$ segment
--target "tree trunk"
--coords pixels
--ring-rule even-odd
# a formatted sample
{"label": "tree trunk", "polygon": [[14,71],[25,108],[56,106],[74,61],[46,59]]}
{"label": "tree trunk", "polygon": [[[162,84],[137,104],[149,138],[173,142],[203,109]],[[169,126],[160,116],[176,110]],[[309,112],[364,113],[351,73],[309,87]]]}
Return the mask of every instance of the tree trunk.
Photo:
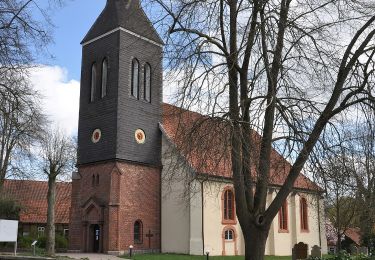
{"label": "tree trunk", "polygon": [[47,253],[50,257],[55,255],[55,207],[56,185],[56,179],[52,177],[49,177],[48,184],[48,189],[47,200],[48,204],[47,217],[47,226],[46,230],[47,232],[47,240],[46,247]]}
{"label": "tree trunk", "polygon": [[268,228],[262,227],[263,228],[251,227],[247,235],[246,236],[244,232],[245,246],[245,260],[264,260],[265,251],[266,243],[268,237],[269,231],[269,226]]}

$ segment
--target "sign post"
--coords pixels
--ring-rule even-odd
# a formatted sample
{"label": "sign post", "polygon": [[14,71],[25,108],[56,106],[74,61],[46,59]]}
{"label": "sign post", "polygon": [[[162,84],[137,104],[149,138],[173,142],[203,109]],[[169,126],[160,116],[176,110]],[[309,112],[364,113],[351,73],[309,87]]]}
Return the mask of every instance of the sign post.
{"label": "sign post", "polygon": [[0,242],[12,242],[15,244],[14,251],[14,255],[18,254],[17,253],[17,245],[18,225],[18,221],[10,220],[0,220]]}

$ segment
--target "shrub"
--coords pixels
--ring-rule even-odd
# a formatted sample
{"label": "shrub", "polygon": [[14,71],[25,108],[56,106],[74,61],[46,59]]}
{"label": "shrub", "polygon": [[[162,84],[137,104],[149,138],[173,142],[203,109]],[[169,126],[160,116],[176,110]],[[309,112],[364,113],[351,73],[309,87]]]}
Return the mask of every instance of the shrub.
{"label": "shrub", "polygon": [[21,248],[29,248],[33,247],[30,245],[33,243],[34,239],[32,237],[28,236],[20,236],[18,239],[18,247]]}
{"label": "shrub", "polygon": [[[56,234],[55,239],[55,248],[62,249],[64,249],[68,247],[68,240],[64,237],[60,235]],[[46,248],[47,238],[46,236],[41,236],[43,237],[38,238],[37,246],[44,249]]]}
{"label": "shrub", "polygon": [[341,251],[332,259],[337,260],[351,260],[351,258],[350,254],[349,254],[344,250]]}
{"label": "shrub", "polygon": [[45,249],[46,247],[47,238],[46,236],[42,236],[38,238],[37,241],[37,245],[40,249],[41,248]]}
{"label": "shrub", "polygon": [[64,236],[60,235],[56,235],[55,240],[56,244],[56,248],[61,249],[66,249],[68,246],[68,241]]}
{"label": "shrub", "polygon": [[356,256],[355,259],[358,260],[369,260],[370,259],[369,256],[368,256],[364,254],[360,254]]}

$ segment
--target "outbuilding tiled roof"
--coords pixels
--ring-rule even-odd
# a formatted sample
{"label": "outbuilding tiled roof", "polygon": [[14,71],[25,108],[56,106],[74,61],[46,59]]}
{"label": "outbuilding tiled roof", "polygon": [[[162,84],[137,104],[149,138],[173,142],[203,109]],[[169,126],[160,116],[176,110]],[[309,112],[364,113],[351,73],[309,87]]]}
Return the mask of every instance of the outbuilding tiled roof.
{"label": "outbuilding tiled roof", "polygon": [[[3,196],[7,196],[16,200],[22,207],[20,215],[20,222],[25,223],[47,223],[47,199],[48,183],[44,181],[20,180],[5,180],[3,188]],[[55,223],[62,224],[69,224],[69,214],[71,202],[71,183],[58,182],[56,188],[56,203],[55,210],[56,208]]]}
{"label": "outbuilding tiled roof", "polygon": [[[220,177],[231,178],[232,174],[230,154],[229,127],[221,118],[216,118],[204,116],[198,113],[186,110],[167,104],[163,104],[163,121],[161,126],[162,130],[169,140],[171,140],[188,163],[197,173]],[[290,170],[291,166],[289,162],[280,155],[277,151],[273,149],[271,155],[270,184],[277,186],[281,186],[284,182]],[[294,187],[307,190],[321,190],[317,185],[301,173],[295,183]],[[257,132],[252,131],[251,137],[255,144],[260,144],[261,137]],[[259,145],[254,145],[251,150],[254,159],[259,155]],[[252,171],[255,177],[256,167],[255,163],[251,163]],[[194,127],[194,131],[190,130]]]}

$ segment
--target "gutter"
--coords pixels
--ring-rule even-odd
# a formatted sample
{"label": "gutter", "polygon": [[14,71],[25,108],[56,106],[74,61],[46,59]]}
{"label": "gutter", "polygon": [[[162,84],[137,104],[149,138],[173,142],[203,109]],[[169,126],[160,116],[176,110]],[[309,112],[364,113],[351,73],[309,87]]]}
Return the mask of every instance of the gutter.
{"label": "gutter", "polygon": [[202,206],[201,204],[202,210],[202,219],[201,221],[202,225],[202,229],[201,233],[202,237],[202,255],[205,255],[205,244],[204,227],[204,184],[205,180],[204,179],[201,183],[201,196]]}

